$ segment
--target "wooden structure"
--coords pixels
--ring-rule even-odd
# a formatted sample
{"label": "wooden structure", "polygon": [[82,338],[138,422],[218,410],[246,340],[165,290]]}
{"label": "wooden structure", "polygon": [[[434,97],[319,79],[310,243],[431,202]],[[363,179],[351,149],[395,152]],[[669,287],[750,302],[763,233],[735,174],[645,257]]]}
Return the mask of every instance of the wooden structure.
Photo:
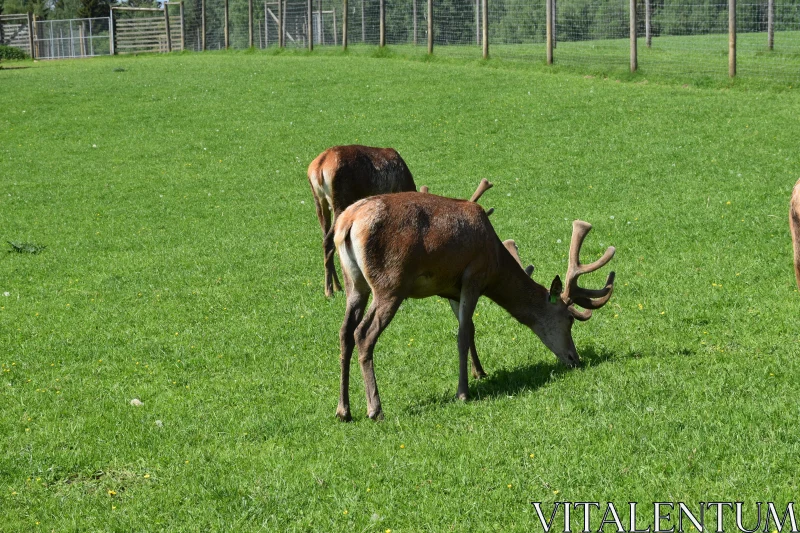
{"label": "wooden structure", "polygon": [[[153,52],[169,52],[184,49],[185,43],[183,2],[164,2],[164,9],[146,8],[112,7],[110,17],[111,54]],[[171,24],[169,10],[170,5],[179,5],[179,17],[176,24]]]}
{"label": "wooden structure", "polygon": [[35,58],[34,35],[35,27],[32,15],[28,14],[18,14],[0,15],[0,44],[18,48],[24,51],[33,58]]}

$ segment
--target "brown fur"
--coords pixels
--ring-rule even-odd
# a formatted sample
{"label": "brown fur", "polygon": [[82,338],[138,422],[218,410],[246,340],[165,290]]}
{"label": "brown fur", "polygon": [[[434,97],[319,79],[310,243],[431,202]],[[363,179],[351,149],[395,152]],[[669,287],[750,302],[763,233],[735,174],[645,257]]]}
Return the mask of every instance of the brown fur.
{"label": "brown fur", "polygon": [[[337,218],[335,229],[335,243],[341,259],[347,297],[347,309],[340,333],[342,378],[337,416],[343,420],[350,420],[349,395],[349,366],[353,350],[357,346],[367,397],[369,418],[381,418],[382,412],[372,363],[375,343],[383,330],[387,327],[403,300],[437,295],[451,300],[459,320],[459,371],[458,398],[467,399],[467,353],[472,354],[473,370],[481,365],[474,350],[474,327],[472,316],[479,297],[484,294],[500,305],[519,321],[532,329],[565,364],[573,366],[580,362],[571,335],[572,317],[567,304],[559,298],[554,304],[549,301],[550,292],[530,278],[517,259],[499,239],[482,208],[474,203],[427,194],[410,192],[367,198],[352,205]],[[370,293],[374,296],[372,306],[365,310]]]}
{"label": "brown fur", "polygon": [[789,218],[790,228],[792,236],[794,255],[794,270],[798,287],[800,290],[800,181],[798,181],[794,188],[790,203]]}
{"label": "brown fur", "polygon": [[332,217],[334,223],[342,211],[355,202],[372,195],[417,190],[413,178],[407,166],[396,150],[389,148],[376,148],[358,145],[332,147],[326,150],[313,160],[308,169],[308,178],[314,199],[317,214],[323,235],[323,247],[325,270],[325,293],[329,296],[336,290],[341,290],[333,259]]}

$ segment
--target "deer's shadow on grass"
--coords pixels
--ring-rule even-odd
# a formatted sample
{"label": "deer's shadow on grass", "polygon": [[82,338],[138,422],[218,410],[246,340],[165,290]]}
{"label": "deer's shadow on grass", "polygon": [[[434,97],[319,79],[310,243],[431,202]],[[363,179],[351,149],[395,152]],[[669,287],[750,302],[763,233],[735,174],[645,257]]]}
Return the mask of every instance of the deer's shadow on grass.
{"label": "deer's shadow on grass", "polygon": [[[569,368],[554,359],[549,362],[540,362],[518,366],[511,369],[497,369],[481,380],[476,380],[470,377],[469,393],[471,401],[479,401],[487,399],[513,396],[522,393],[535,391],[557,377],[572,372],[580,372],[604,363],[616,357],[613,353],[590,346],[580,350],[582,365],[578,368]],[[421,414],[427,411],[438,409],[456,401],[454,390],[449,390],[437,395],[430,395],[408,407],[407,411],[413,414]]]}

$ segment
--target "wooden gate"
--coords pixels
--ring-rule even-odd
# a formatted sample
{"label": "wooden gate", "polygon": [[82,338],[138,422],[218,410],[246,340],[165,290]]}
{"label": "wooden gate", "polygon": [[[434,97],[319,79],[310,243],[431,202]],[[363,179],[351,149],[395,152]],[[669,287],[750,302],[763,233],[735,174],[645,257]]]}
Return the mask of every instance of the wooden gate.
{"label": "wooden gate", "polygon": [[[184,49],[184,10],[182,2],[164,2],[164,9],[147,8],[112,7],[110,19],[112,54],[180,51]],[[178,14],[170,14],[169,6],[177,6],[179,10]]]}

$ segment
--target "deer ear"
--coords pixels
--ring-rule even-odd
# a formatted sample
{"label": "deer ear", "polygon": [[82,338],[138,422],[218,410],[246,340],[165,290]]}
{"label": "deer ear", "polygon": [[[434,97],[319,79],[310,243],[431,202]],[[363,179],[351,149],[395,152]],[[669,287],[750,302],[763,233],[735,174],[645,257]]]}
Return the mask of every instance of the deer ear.
{"label": "deer ear", "polygon": [[556,303],[558,299],[560,299],[561,294],[563,289],[563,286],[559,276],[557,275],[551,284],[550,291],[550,303]]}

